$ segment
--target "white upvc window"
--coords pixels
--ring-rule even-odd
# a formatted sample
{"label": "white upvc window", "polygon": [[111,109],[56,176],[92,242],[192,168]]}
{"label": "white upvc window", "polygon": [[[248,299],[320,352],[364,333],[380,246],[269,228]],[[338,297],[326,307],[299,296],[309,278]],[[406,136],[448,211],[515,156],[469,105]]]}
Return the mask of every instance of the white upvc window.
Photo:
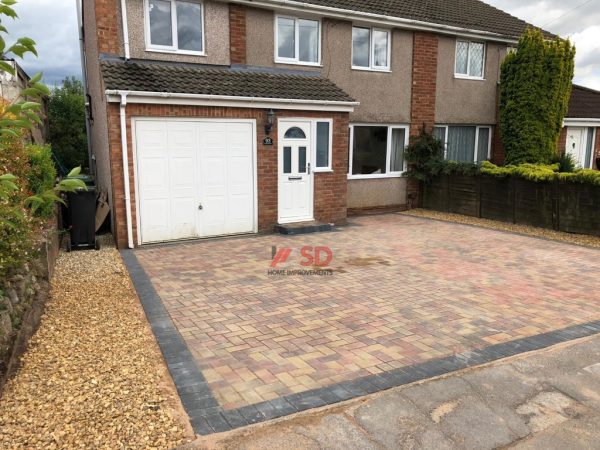
{"label": "white upvc window", "polygon": [[275,62],[289,64],[312,65],[316,66],[320,65],[321,51],[321,24],[319,20],[313,19],[307,19],[277,15],[275,18]]}
{"label": "white upvc window", "polygon": [[373,28],[354,26],[352,30],[352,68],[360,70],[389,71],[391,66],[390,60],[391,58],[391,34],[389,30],[385,30]]}
{"label": "white upvc window", "polygon": [[406,171],[407,167],[404,153],[409,141],[409,125],[377,124],[352,124],[350,128],[349,169],[348,179],[399,177]]}
{"label": "white upvc window", "polygon": [[462,40],[457,40],[456,44],[455,61],[455,77],[459,78],[476,79],[484,79],[485,69],[485,44],[480,42],[474,42]]}
{"label": "white upvc window", "polygon": [[491,126],[481,125],[436,125],[434,129],[434,135],[445,144],[445,159],[460,162],[472,162],[476,163],[485,161],[490,159],[491,155],[491,150],[492,130]]}
{"label": "white upvc window", "polygon": [[145,24],[146,48],[151,51],[170,52],[201,56],[205,54],[204,30],[204,11],[202,2],[187,0],[145,0]]}
{"label": "white upvc window", "polygon": [[314,160],[314,172],[327,172],[333,170],[332,162],[333,126],[333,119],[318,119],[313,122],[313,129],[314,143],[313,147],[315,150]]}

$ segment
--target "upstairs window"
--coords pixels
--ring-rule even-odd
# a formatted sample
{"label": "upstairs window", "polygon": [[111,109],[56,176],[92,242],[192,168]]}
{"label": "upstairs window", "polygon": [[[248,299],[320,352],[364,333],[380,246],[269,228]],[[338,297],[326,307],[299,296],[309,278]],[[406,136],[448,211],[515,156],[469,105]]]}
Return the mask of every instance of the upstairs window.
{"label": "upstairs window", "polygon": [[352,67],[356,69],[379,70],[390,70],[390,35],[389,31],[372,28],[353,27],[352,36]]}
{"label": "upstairs window", "polygon": [[461,78],[483,79],[484,75],[485,47],[483,43],[464,41],[458,40],[456,44],[455,67],[455,76]]}
{"label": "upstairs window", "polygon": [[204,55],[203,12],[203,4],[198,2],[175,0],[146,0],[146,22],[147,48],[151,50],[177,52]]}
{"label": "upstairs window", "polygon": [[320,62],[320,22],[317,20],[301,19],[281,16],[276,16],[276,62],[297,64],[318,65]]}

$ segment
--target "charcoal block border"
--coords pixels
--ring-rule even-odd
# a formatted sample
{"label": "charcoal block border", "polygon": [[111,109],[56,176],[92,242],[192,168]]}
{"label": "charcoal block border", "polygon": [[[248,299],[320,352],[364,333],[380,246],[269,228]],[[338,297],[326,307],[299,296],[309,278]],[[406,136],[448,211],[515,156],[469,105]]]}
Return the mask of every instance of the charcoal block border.
{"label": "charcoal block border", "polygon": [[276,399],[242,407],[234,410],[224,410],[218,403],[185,342],[177,330],[149,278],[132,250],[122,250],[121,254],[166,362],[184,407],[197,434],[206,435],[227,431],[319,407],[333,404],[388,389],[408,384],[527,352],[546,348],[556,344],[594,335],[600,334],[600,320],[494,345],[441,358],[429,360],[422,363],[339,383],[329,386],[280,397]]}

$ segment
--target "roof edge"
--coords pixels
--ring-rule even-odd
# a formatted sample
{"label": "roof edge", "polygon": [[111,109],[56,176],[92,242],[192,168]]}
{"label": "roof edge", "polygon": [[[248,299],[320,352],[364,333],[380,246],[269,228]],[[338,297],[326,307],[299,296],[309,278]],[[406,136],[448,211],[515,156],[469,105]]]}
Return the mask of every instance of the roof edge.
{"label": "roof edge", "polygon": [[[331,17],[349,20],[353,19],[367,21],[382,25],[393,26],[399,26],[407,29],[427,31],[434,31],[438,33],[469,37],[484,38],[514,44],[518,42],[519,37],[480,30],[459,27],[398,17],[323,6],[292,0],[216,0],[222,2],[242,4],[248,6],[272,8],[274,7],[285,10],[294,11],[306,11],[319,12]],[[531,25],[532,28],[541,28]]]}
{"label": "roof edge", "polygon": [[275,107],[279,109],[289,109],[296,110],[300,109],[318,111],[351,112],[361,103],[354,101],[305,100],[301,99],[288,99],[253,97],[222,96],[216,95],[138,91],[118,90],[109,90],[104,91],[108,102],[122,102],[124,96],[127,103],[198,105],[202,105],[226,107],[265,108]]}

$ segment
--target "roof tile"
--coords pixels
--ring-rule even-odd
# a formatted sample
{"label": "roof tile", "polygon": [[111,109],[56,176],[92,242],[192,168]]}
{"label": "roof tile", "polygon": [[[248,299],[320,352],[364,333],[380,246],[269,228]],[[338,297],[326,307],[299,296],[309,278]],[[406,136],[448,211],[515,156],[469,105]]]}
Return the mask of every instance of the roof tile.
{"label": "roof tile", "polygon": [[258,98],[328,101],[354,102],[350,96],[328,79],[313,75],[290,74],[286,72],[281,72],[209,67],[197,67],[164,63],[106,60],[101,62],[101,69],[106,89],[151,92],[160,92]]}

